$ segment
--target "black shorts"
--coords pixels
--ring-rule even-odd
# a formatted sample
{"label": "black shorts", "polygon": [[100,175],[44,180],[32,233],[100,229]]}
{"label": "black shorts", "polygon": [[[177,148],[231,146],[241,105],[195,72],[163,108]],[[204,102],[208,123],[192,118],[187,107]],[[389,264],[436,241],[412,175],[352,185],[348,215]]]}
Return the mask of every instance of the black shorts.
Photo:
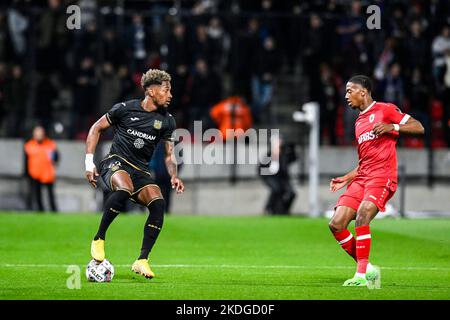
{"label": "black shorts", "polygon": [[100,184],[103,190],[108,193],[114,191],[112,184],[112,178],[115,173],[122,171],[128,173],[132,181],[134,189],[131,198],[135,200],[137,195],[141,190],[147,186],[152,185],[157,186],[154,175],[148,171],[141,170],[122,157],[117,155],[109,155],[100,162],[100,172],[99,172],[101,180]]}

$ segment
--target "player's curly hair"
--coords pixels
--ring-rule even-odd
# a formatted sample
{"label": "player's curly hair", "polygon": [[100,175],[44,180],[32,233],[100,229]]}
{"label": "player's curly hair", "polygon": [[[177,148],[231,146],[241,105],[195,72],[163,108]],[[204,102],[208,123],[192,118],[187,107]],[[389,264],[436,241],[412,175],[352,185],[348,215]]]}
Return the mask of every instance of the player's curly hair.
{"label": "player's curly hair", "polygon": [[142,75],[141,80],[141,85],[144,90],[150,86],[151,85],[160,85],[165,81],[171,81],[171,76],[166,72],[162,70],[156,69],[150,69]]}
{"label": "player's curly hair", "polygon": [[367,89],[368,92],[371,93],[373,88],[372,80],[368,77],[364,75],[355,75],[348,80],[348,82],[350,82],[361,85],[363,88]]}

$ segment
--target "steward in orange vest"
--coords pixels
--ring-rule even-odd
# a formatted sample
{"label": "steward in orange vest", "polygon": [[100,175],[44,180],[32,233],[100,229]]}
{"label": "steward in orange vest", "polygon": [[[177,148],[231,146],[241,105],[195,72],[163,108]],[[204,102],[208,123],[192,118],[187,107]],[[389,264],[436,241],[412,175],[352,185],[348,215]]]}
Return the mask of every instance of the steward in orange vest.
{"label": "steward in orange vest", "polygon": [[232,96],[225,99],[212,107],[210,111],[210,115],[212,119],[217,125],[222,134],[225,139],[231,138],[235,135],[228,137],[226,135],[226,129],[241,129],[245,131],[253,126],[253,121],[250,108],[244,101],[241,97],[237,96]]}
{"label": "steward in orange vest", "polygon": [[[31,196],[28,202],[31,204],[32,200],[31,198],[37,198],[38,207],[39,211],[43,211],[43,207],[41,197],[41,185],[47,186],[49,193],[50,206],[52,211],[56,211],[56,207],[54,202],[53,187],[56,177],[54,164],[58,161],[58,155],[56,143],[52,140],[46,137],[44,127],[38,126],[33,129],[33,137],[25,144],[24,148],[26,159],[26,169],[27,174],[30,178]],[[32,209],[30,205],[28,209]]]}

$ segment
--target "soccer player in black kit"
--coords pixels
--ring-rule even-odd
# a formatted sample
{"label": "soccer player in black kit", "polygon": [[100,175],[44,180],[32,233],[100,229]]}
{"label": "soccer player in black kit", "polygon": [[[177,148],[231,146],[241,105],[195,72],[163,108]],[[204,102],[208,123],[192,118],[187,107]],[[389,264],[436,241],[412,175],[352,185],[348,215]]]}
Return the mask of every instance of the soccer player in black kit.
{"label": "soccer player in black kit", "polygon": [[[99,262],[105,259],[104,241],[107,229],[120,212],[124,210],[127,199],[131,199],[148,208],[149,215],[144,227],[144,233],[140,255],[132,266],[132,271],[151,279],[155,276],[148,263],[148,256],[163,226],[165,202],[159,187],[155,184],[153,175],[148,171],[149,163],[155,148],[160,140],[164,140],[165,152],[165,163],[171,179],[172,188],[176,189],[177,193],[181,193],[185,190],[183,183],[177,176],[177,164],[173,153],[174,143],[172,135],[176,127],[175,120],[166,110],[172,97],[171,92],[170,75],[164,71],[150,68],[141,78],[141,84],[145,92],[144,100],[132,100],[116,104],[91,127],[86,142],[86,176],[89,182],[93,187],[97,188],[97,179],[101,179],[108,195],[104,204],[104,210],[98,231],[91,244],[91,257]],[[93,157],[101,132],[112,126],[116,129],[109,154],[99,164],[99,171],[93,161]]]}

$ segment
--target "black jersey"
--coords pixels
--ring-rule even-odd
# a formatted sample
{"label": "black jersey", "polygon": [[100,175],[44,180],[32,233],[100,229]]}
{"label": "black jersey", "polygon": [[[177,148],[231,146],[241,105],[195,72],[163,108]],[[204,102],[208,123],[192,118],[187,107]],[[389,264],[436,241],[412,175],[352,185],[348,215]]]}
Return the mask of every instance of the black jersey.
{"label": "black jersey", "polygon": [[147,171],[149,170],[149,164],[155,148],[161,139],[173,141],[172,134],[176,127],[175,120],[172,115],[165,110],[157,110],[150,112],[143,109],[141,105],[141,100],[129,100],[131,101],[122,102],[115,105],[106,113],[106,117],[109,123],[114,126],[115,132],[112,144],[110,151],[110,155],[115,154],[120,156],[140,169]]}

